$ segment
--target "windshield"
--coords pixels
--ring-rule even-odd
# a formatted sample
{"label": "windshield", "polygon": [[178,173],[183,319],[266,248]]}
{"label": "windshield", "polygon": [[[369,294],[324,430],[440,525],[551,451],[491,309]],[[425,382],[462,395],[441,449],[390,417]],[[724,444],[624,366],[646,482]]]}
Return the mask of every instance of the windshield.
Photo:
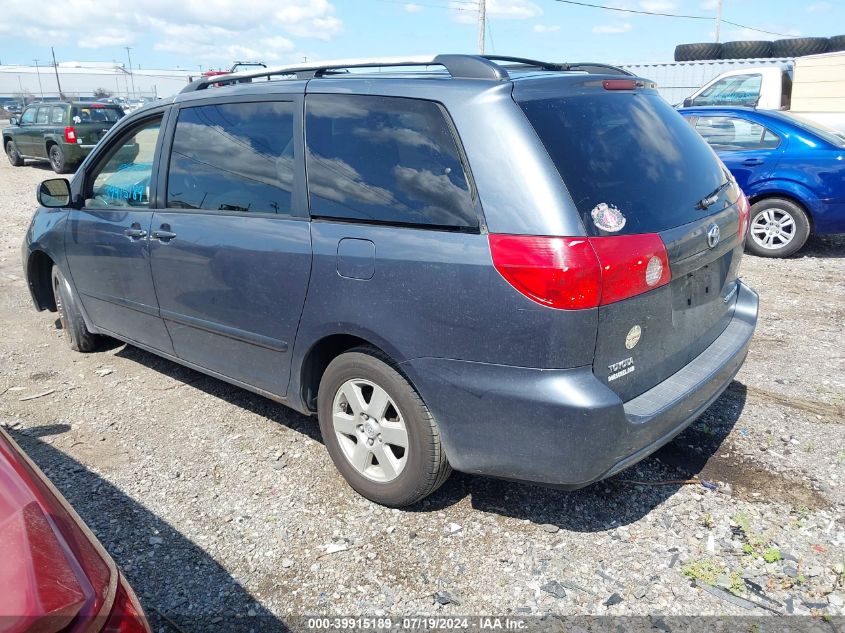
{"label": "windshield", "polygon": [[102,106],[96,105],[86,106],[74,106],[72,113],[74,122],[78,124],[91,123],[113,123],[119,120],[124,114],[121,108],[112,105]]}
{"label": "windshield", "polygon": [[656,232],[694,221],[707,215],[707,211],[697,207],[698,202],[715,192],[725,182],[725,175],[715,154],[693,128],[656,93],[614,93],[592,92],[520,101],[520,105],[535,129],[555,164],[575,203],[589,235],[606,235],[606,227],[623,234]]}
{"label": "windshield", "polygon": [[810,132],[836,147],[845,147],[845,134],[839,132],[799,115],[789,112],[782,112],[782,114],[792,120],[791,122]]}

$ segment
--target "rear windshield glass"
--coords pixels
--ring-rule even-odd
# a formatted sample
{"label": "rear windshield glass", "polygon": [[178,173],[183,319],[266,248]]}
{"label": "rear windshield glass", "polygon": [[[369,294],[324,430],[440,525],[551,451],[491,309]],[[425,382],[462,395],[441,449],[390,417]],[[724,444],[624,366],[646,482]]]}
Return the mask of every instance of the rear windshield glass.
{"label": "rear windshield glass", "polygon": [[580,94],[520,101],[520,105],[535,129],[555,164],[576,205],[589,235],[606,235],[605,227],[615,233],[630,234],[662,231],[704,217],[709,212],[696,208],[698,202],[718,189],[726,177],[715,155],[695,130],[656,93],[602,93],[596,94]]}
{"label": "rear windshield glass", "polygon": [[113,123],[120,119],[124,113],[118,106],[74,106],[72,112],[74,122],[78,124],[83,123]]}

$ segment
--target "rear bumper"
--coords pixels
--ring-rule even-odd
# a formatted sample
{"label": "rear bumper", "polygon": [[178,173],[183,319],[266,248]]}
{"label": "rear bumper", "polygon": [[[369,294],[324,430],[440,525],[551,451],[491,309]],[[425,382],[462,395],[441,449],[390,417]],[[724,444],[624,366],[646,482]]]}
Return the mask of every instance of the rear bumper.
{"label": "rear bumper", "polygon": [[624,404],[616,394],[594,376],[590,367],[556,370],[546,370],[431,358],[415,359],[402,364],[438,422],[448,459],[455,470],[576,489],[610,476],[648,456],[691,424],[727,387],[743,363],[756,325],[758,298],[754,291],[740,281],[733,317],[723,333],[696,358],[670,378]]}

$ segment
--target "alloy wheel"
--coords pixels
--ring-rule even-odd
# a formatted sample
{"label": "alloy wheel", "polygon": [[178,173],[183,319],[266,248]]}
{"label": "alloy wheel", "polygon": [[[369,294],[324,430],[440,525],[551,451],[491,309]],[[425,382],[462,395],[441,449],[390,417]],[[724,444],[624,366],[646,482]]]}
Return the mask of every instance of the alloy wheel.
{"label": "alloy wheel", "polygon": [[778,208],[770,208],[762,211],[755,216],[751,224],[750,230],[751,238],[762,248],[770,250],[781,249],[790,243],[796,235],[796,226],[794,218],[785,210]]}
{"label": "alloy wheel", "polygon": [[337,391],[333,400],[332,413],[332,424],[340,447],[346,459],[361,475],[376,482],[387,483],[396,479],[401,473],[407,462],[409,441],[407,429],[402,415],[394,401],[382,387],[366,379],[352,379],[343,383]]}

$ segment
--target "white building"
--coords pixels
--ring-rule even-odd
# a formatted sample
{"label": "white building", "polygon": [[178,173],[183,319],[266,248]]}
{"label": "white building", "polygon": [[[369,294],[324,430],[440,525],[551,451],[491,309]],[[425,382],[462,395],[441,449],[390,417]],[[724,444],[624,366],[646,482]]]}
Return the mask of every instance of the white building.
{"label": "white building", "polygon": [[[62,92],[69,97],[91,97],[96,89],[102,88],[116,96],[132,97],[147,96],[163,97],[177,93],[188,83],[190,77],[200,76],[199,70],[192,71],[176,69],[133,69],[131,73],[123,65],[112,62],[60,62],[57,69]],[[54,66],[0,65],[0,97],[4,100],[24,94],[29,94],[39,99],[43,96],[47,98],[58,96],[59,92]]]}

